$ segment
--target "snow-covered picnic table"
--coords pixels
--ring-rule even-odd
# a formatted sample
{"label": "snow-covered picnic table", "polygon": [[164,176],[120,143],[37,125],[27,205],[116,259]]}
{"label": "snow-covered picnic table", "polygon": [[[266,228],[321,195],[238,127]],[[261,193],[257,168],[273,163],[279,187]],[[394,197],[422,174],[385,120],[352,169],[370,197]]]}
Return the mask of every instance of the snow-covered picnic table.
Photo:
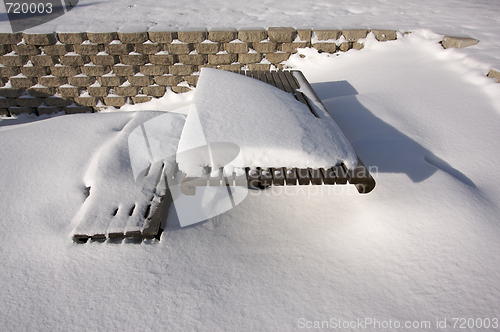
{"label": "snow-covered picnic table", "polygon": [[[204,68],[201,73],[193,102],[188,108],[149,119],[137,118],[127,124],[113,142],[104,147],[91,164],[88,181],[89,195],[76,217],[77,226],[73,234],[77,240],[135,237],[153,237],[160,233],[162,214],[169,203],[163,199],[173,193],[180,220],[201,221],[238,205],[246,196],[246,188],[265,188],[270,186],[311,185],[337,185],[354,184],[360,193],[368,193],[375,187],[375,181],[301,72],[297,71],[279,71],[269,72],[245,71],[233,72]],[[207,196],[213,200],[229,191],[231,203],[227,202],[226,207],[216,206],[207,212]],[[129,172],[115,172],[117,162],[128,151],[130,158]],[[199,197],[202,212],[194,216],[190,205],[195,204],[189,197],[185,203],[183,195]],[[186,208],[180,208],[182,202]]]}

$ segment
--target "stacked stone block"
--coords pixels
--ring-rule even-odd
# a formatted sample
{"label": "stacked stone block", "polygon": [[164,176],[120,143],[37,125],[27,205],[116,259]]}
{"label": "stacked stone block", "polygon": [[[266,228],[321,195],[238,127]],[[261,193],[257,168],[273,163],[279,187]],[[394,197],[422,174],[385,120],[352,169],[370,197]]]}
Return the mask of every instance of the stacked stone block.
{"label": "stacked stone block", "polygon": [[[177,93],[188,91],[197,84],[200,68],[209,67],[227,70],[263,70],[282,69],[285,61],[300,48],[314,47],[321,51],[331,53],[363,48],[357,41],[368,34],[369,30],[324,30],[296,29],[288,27],[272,27],[267,29],[261,28],[235,29],[231,28],[191,29],[176,31],[105,32],[56,33],[42,34],[10,33],[0,34],[0,114],[36,113],[41,114],[63,111],[70,113],[95,111],[107,106],[121,107],[126,103],[139,103],[163,96],[168,88]],[[396,31],[372,30],[379,41],[396,39]],[[338,40],[342,35],[345,40],[344,44],[338,45],[331,40]]]}

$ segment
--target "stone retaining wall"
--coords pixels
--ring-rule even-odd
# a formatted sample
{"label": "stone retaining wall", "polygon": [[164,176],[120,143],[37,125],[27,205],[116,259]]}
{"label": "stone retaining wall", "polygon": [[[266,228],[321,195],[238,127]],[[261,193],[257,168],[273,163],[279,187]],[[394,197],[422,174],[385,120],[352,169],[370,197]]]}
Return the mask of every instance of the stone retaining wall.
{"label": "stone retaining wall", "polygon": [[364,38],[372,31],[379,41],[396,40],[396,30],[316,30],[280,27],[276,28],[229,29],[133,32],[32,34],[20,33],[0,33],[0,114],[12,114],[29,113],[46,114],[63,110],[69,113],[95,111],[108,106],[120,107],[127,103],[139,103],[149,101],[153,97],[162,97],[168,88],[177,93],[189,91],[197,83],[200,67],[219,68],[225,70],[263,70],[282,69],[282,65],[297,48],[314,47],[320,51],[332,53],[363,48],[358,40]]}

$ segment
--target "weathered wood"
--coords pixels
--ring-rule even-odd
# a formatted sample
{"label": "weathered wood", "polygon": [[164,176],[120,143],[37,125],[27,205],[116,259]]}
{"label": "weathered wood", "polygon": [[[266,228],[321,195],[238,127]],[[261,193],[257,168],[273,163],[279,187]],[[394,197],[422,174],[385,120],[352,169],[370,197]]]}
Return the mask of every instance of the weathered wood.
{"label": "weathered wood", "polygon": [[276,84],[273,77],[272,76],[271,72],[264,72],[265,77],[267,81],[267,83],[273,85],[275,88],[276,86]]}
{"label": "weathered wood", "polygon": [[88,237],[93,241],[97,241],[102,242],[106,240],[106,235],[104,234],[95,234]]}
{"label": "weathered wood", "polygon": [[286,185],[296,185],[297,183],[297,172],[296,168],[286,168],[285,171],[285,179]]}
{"label": "weathered wood", "polygon": [[280,79],[285,91],[293,94],[295,89],[294,90],[286,77],[284,72],[282,71],[278,71],[278,75]]}
{"label": "weathered wood", "polygon": [[347,174],[349,183],[355,185],[359,193],[368,193],[374,189],[375,185],[375,181],[371,175],[368,170],[358,157],[358,164],[356,168],[352,170],[347,170]]}
{"label": "weathered wood", "polygon": [[297,168],[297,172],[298,182],[299,185],[307,185],[310,183],[310,179],[309,170],[306,168]]}
{"label": "weathered wood", "polygon": [[296,73],[301,76],[301,77],[307,86],[308,86],[314,97],[319,103],[323,104],[321,100],[316,93],[301,71],[293,70],[295,71],[291,71],[295,74]]}
{"label": "weathered wood", "polygon": [[113,233],[108,233],[108,238],[111,239],[115,239],[124,238],[125,236],[126,235],[122,232],[111,232]]}
{"label": "weathered wood", "polygon": [[322,185],[323,183],[323,176],[321,170],[322,169],[317,169],[309,168],[309,171],[311,180],[311,184],[316,185]]}
{"label": "weathered wood", "polygon": [[251,169],[247,167],[246,170],[247,178],[249,187],[260,187],[260,168],[255,169]]}
{"label": "weathered wood", "polygon": [[273,78],[275,87],[279,88],[281,90],[285,91],[285,89],[282,83],[278,73],[276,71],[272,71],[271,74]]}
{"label": "weathered wood", "polygon": [[271,168],[260,171],[262,172],[261,173],[261,180],[260,185],[263,187],[267,187],[272,185],[273,183],[273,173]]}
{"label": "weathered wood", "polygon": [[130,230],[132,231],[128,231],[125,233],[125,237],[142,237],[142,235],[141,231],[137,230]]}
{"label": "weathered wood", "polygon": [[334,185],[336,181],[335,171],[331,168],[324,169],[322,168],[319,170],[321,170],[323,177],[325,186],[326,185]]}
{"label": "weathered wood", "polygon": [[73,237],[73,241],[76,243],[85,243],[89,240],[89,236],[84,234],[74,234]]}
{"label": "weathered wood", "polygon": [[[311,107],[305,96],[302,92],[297,92],[295,95],[296,99],[307,106],[311,111]],[[311,112],[315,115],[314,111]]]}
{"label": "weathered wood", "polygon": [[288,71],[283,71],[284,76],[285,76],[293,90],[297,90],[300,89],[299,85],[296,79],[293,75],[292,72]]}
{"label": "weathered wood", "polygon": [[268,81],[266,77],[265,72],[261,71],[254,71],[253,74],[253,78],[257,79],[265,83],[268,83]]}
{"label": "weathered wood", "polygon": [[167,187],[166,194],[161,199],[160,203],[154,211],[146,220],[146,225],[142,233],[144,237],[149,238],[157,238],[159,241],[159,234],[162,234],[160,229],[162,220],[167,213],[168,215],[168,210],[173,200],[169,189]]}
{"label": "weathered wood", "polygon": [[348,178],[347,172],[345,167],[342,163],[342,165],[338,165],[333,167],[334,173],[335,171],[336,180],[336,184],[340,184],[343,185],[347,184]]}
{"label": "weathered wood", "polygon": [[283,186],[285,183],[285,173],[284,168],[272,168],[273,176],[273,184],[279,186]]}

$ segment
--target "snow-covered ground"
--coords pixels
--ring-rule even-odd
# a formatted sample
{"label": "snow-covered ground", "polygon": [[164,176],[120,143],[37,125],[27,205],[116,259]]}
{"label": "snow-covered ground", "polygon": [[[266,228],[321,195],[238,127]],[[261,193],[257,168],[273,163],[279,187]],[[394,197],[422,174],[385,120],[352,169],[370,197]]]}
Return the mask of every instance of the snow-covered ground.
{"label": "snow-covered ground", "polygon": [[[219,20],[221,14],[204,9],[215,7],[213,1],[161,5],[173,25],[264,25],[310,26],[331,21],[340,27],[374,26],[401,29],[430,28],[433,32],[455,34],[463,32],[481,40],[478,45],[462,50],[440,48],[440,36],[428,30],[416,30],[392,42],[379,43],[368,38],[364,49],[333,55],[303,49],[286,63],[303,72],[365,164],[374,167],[377,185],[372,193],[360,196],[353,187],[288,187],[250,192],[246,199],[233,209],[206,222],[181,229],[171,209],[161,241],[147,241],[141,244],[86,243],[82,245],[71,243],[72,221],[85,200],[85,175],[94,156],[106,144],[112,141],[138,113],[129,111],[150,108],[148,118],[189,103],[194,94],[172,95],[119,112],[37,117],[27,115],[0,119],[0,184],[0,325],[2,331],[138,331],[289,331],[306,329],[317,321],[327,321],[332,329],[345,321],[350,323],[346,330],[401,330],[408,321],[416,330],[439,331],[445,319],[448,330],[458,329],[465,318],[467,324],[490,323],[490,330],[498,330],[500,299],[500,192],[496,177],[500,170],[500,145],[497,132],[500,125],[500,84],[484,76],[484,69],[498,58],[498,3],[483,1],[474,3],[413,1],[396,5],[388,2],[342,2],[329,6],[327,2],[292,2],[285,4],[260,1],[252,10],[227,2],[217,2],[229,21]],[[116,22],[143,21],[143,17],[122,14],[144,6],[130,1],[89,4],[81,10],[95,6],[122,13]],[[103,14],[96,10],[93,20],[105,19]]]}

